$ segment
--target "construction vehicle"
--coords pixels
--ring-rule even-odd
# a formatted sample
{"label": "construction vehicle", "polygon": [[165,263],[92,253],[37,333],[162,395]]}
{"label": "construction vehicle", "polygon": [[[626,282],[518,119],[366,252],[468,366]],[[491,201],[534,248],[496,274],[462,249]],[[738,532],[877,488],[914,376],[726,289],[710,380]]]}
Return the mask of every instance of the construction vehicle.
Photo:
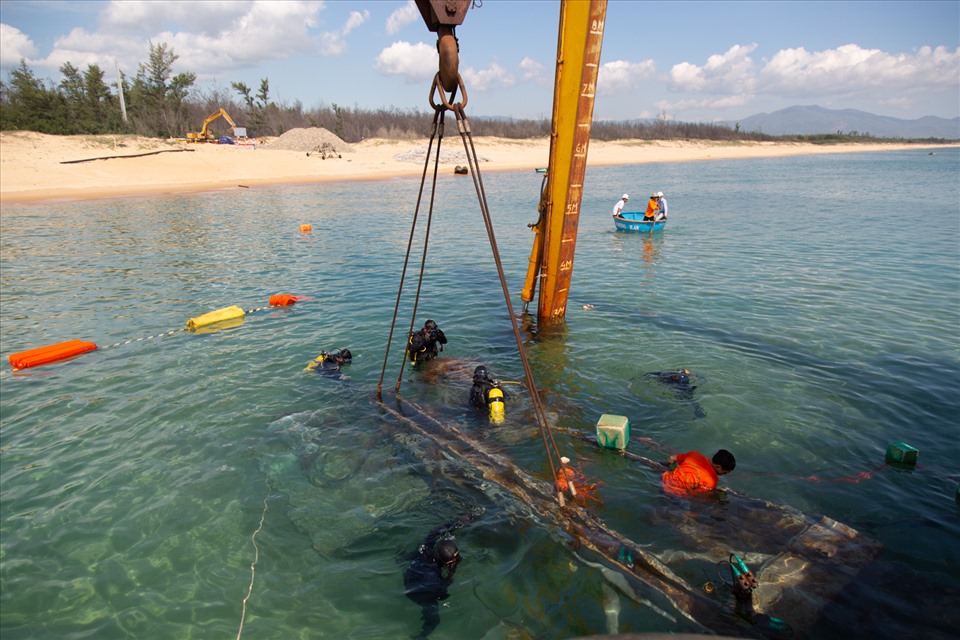
{"label": "construction vehicle", "polygon": [[237,126],[225,109],[220,108],[215,112],[207,117],[204,121],[200,132],[188,132],[186,135],[187,142],[212,142],[217,140],[218,138],[208,131],[209,125],[220,117],[224,118],[232,128],[234,136],[240,140],[246,140],[246,129]]}

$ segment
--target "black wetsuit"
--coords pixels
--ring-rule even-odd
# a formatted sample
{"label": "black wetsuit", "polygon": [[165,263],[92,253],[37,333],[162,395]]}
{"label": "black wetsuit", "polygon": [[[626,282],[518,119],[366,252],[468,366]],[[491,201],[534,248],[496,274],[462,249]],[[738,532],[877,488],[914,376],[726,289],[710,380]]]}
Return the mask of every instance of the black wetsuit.
{"label": "black wetsuit", "polygon": [[423,329],[412,334],[408,343],[408,351],[410,359],[414,363],[418,363],[434,359],[443,348],[437,345],[447,344],[447,340],[442,330],[438,328],[431,331]]}
{"label": "black wetsuit", "polygon": [[410,564],[404,572],[405,595],[421,607],[422,627],[417,638],[426,638],[439,624],[439,602],[448,598],[448,588],[452,585],[456,566],[442,567],[435,558],[435,549],[437,542],[447,537],[452,538],[452,533],[475,519],[478,515],[470,514],[436,527],[430,532],[413,555]]}
{"label": "black wetsuit", "polygon": [[333,353],[322,353],[320,357],[313,362],[316,362],[315,370],[326,377],[338,379],[342,379],[344,376],[341,372],[343,365],[348,364],[352,358],[344,356],[342,351],[337,351]]}
{"label": "black wetsuit", "polygon": [[671,386],[676,392],[678,397],[683,399],[692,401],[694,412],[696,418],[702,418],[706,416],[705,412],[699,404],[694,399],[694,392],[698,387],[692,383],[695,377],[686,370],[680,369],[681,370],[648,372],[644,376],[657,378],[659,382]]}
{"label": "black wetsuit", "polygon": [[470,394],[470,404],[477,408],[485,408],[488,403],[490,390],[496,387],[492,379],[486,378],[477,379],[475,376],[473,385]]}

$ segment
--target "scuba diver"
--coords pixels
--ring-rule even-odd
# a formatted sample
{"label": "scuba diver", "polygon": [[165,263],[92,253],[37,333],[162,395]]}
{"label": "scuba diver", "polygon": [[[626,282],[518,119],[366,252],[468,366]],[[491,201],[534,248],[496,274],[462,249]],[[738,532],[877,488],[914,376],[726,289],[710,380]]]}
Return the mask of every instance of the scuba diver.
{"label": "scuba diver", "polygon": [[505,414],[504,395],[500,381],[490,378],[488,370],[485,366],[481,365],[474,370],[473,379],[473,385],[470,392],[470,404],[476,408],[487,408],[491,424],[499,425],[503,423]]}
{"label": "scuba diver", "polygon": [[482,512],[481,510],[463,516],[434,528],[423,541],[411,558],[411,563],[404,572],[405,595],[421,607],[422,626],[417,638],[426,638],[439,624],[439,602],[448,598],[448,589],[452,584],[457,566],[462,558],[452,532],[474,521]]}
{"label": "scuba diver", "polygon": [[339,379],[344,377],[340,371],[343,365],[350,363],[352,359],[352,355],[349,349],[344,348],[331,353],[324,351],[307,365],[304,371],[316,371],[324,376]]}
{"label": "scuba diver", "polygon": [[686,369],[681,368],[676,370],[647,372],[644,376],[657,379],[660,383],[671,386],[680,398],[692,401],[695,416],[697,419],[706,417],[706,413],[700,405],[693,399],[696,388],[695,382],[696,376]]}
{"label": "scuba diver", "polygon": [[442,351],[442,345],[447,343],[446,337],[435,321],[428,319],[421,330],[411,333],[408,342],[407,353],[412,365],[431,360],[438,356],[439,351]]}

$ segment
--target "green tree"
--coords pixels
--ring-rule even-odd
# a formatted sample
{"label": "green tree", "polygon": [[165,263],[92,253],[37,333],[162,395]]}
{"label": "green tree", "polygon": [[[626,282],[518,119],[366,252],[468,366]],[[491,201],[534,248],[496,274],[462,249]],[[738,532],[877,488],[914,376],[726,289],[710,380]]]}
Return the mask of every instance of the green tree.
{"label": "green tree", "polygon": [[240,94],[247,108],[245,121],[248,129],[248,135],[268,135],[276,132],[268,124],[268,111],[277,111],[276,106],[271,103],[269,97],[269,82],[268,78],[262,78],[258,92],[251,96],[251,89],[242,82],[232,82],[230,86]]}
{"label": "green tree", "polygon": [[29,68],[24,59],[21,59],[20,66],[10,72],[9,85],[4,86],[4,98],[0,115],[0,128],[7,130],[29,130],[52,134],[64,133],[64,116],[63,101],[57,92],[44,86],[43,82],[39,80]]}
{"label": "green tree", "polygon": [[121,115],[119,111],[119,100],[112,92],[104,80],[105,74],[98,64],[88,65],[83,77],[84,97],[91,123],[88,131],[97,133],[118,132],[123,130]]}
{"label": "green tree", "polygon": [[150,135],[158,135],[166,137],[180,136],[186,133],[186,117],[185,100],[196,79],[196,74],[191,72],[172,75],[172,67],[178,57],[166,43],[153,44],[152,40],[149,44],[148,62],[140,64],[130,92],[130,104],[129,111],[138,131]]}

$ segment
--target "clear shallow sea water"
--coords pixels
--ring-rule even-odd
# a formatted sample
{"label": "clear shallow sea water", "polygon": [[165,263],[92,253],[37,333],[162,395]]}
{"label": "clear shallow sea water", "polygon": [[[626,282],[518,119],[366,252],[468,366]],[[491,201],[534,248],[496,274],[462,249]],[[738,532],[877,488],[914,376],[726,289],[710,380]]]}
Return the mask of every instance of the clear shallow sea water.
{"label": "clear shallow sea water", "polygon": [[[466,466],[384,416],[374,400],[418,186],[416,179],[231,190],[175,197],[4,206],[0,226],[0,316],[4,370],[0,375],[0,634],[5,638],[403,638],[419,630],[419,608],[403,596],[403,561],[433,526],[480,506],[484,515],[457,535],[464,558],[432,638],[562,638],[606,632],[600,577],[509,496],[478,483]],[[947,638],[958,634],[957,577],[960,573],[960,155],[956,148],[766,159],[594,168],[587,175],[567,321],[548,335],[523,334],[546,410],[559,428],[591,430],[603,412],[629,416],[634,431],[630,451],[657,459],[664,457],[638,438],[649,437],[676,451],[731,449],[739,466],[721,482],[732,491],[841,521],[885,546],[824,610],[809,637]],[[470,179],[441,179],[418,322],[434,317],[451,339],[443,355],[468,369],[482,362],[504,380],[522,380],[522,370]],[[682,536],[654,516],[676,506],[664,502],[655,472],[558,433],[558,443],[601,487],[596,511],[609,525],[657,553],[702,552],[696,536]],[[543,477],[543,452],[523,389],[511,386],[507,426],[493,430],[464,408],[470,382],[452,375],[433,385],[407,371],[402,390]],[[526,267],[541,176],[531,171],[483,174],[515,310]],[[652,189],[666,192],[672,215],[666,231],[652,238],[615,233],[608,212],[624,190],[638,203]],[[74,338],[96,342],[102,348],[68,362],[11,373],[8,354]],[[690,629],[622,597],[620,632],[681,631]],[[239,326],[201,335],[180,331],[190,317],[235,304],[252,311]],[[642,373],[681,366],[696,372],[698,407],[649,381]],[[319,351],[348,346],[356,356],[344,381],[302,371]],[[883,464],[888,442],[906,442],[921,451],[913,470]],[[288,308],[264,309],[275,292],[313,298]],[[681,576],[695,586],[716,574],[706,560]],[[386,386],[396,379],[400,346],[395,344]],[[741,525],[763,535],[763,524],[746,519]]]}

